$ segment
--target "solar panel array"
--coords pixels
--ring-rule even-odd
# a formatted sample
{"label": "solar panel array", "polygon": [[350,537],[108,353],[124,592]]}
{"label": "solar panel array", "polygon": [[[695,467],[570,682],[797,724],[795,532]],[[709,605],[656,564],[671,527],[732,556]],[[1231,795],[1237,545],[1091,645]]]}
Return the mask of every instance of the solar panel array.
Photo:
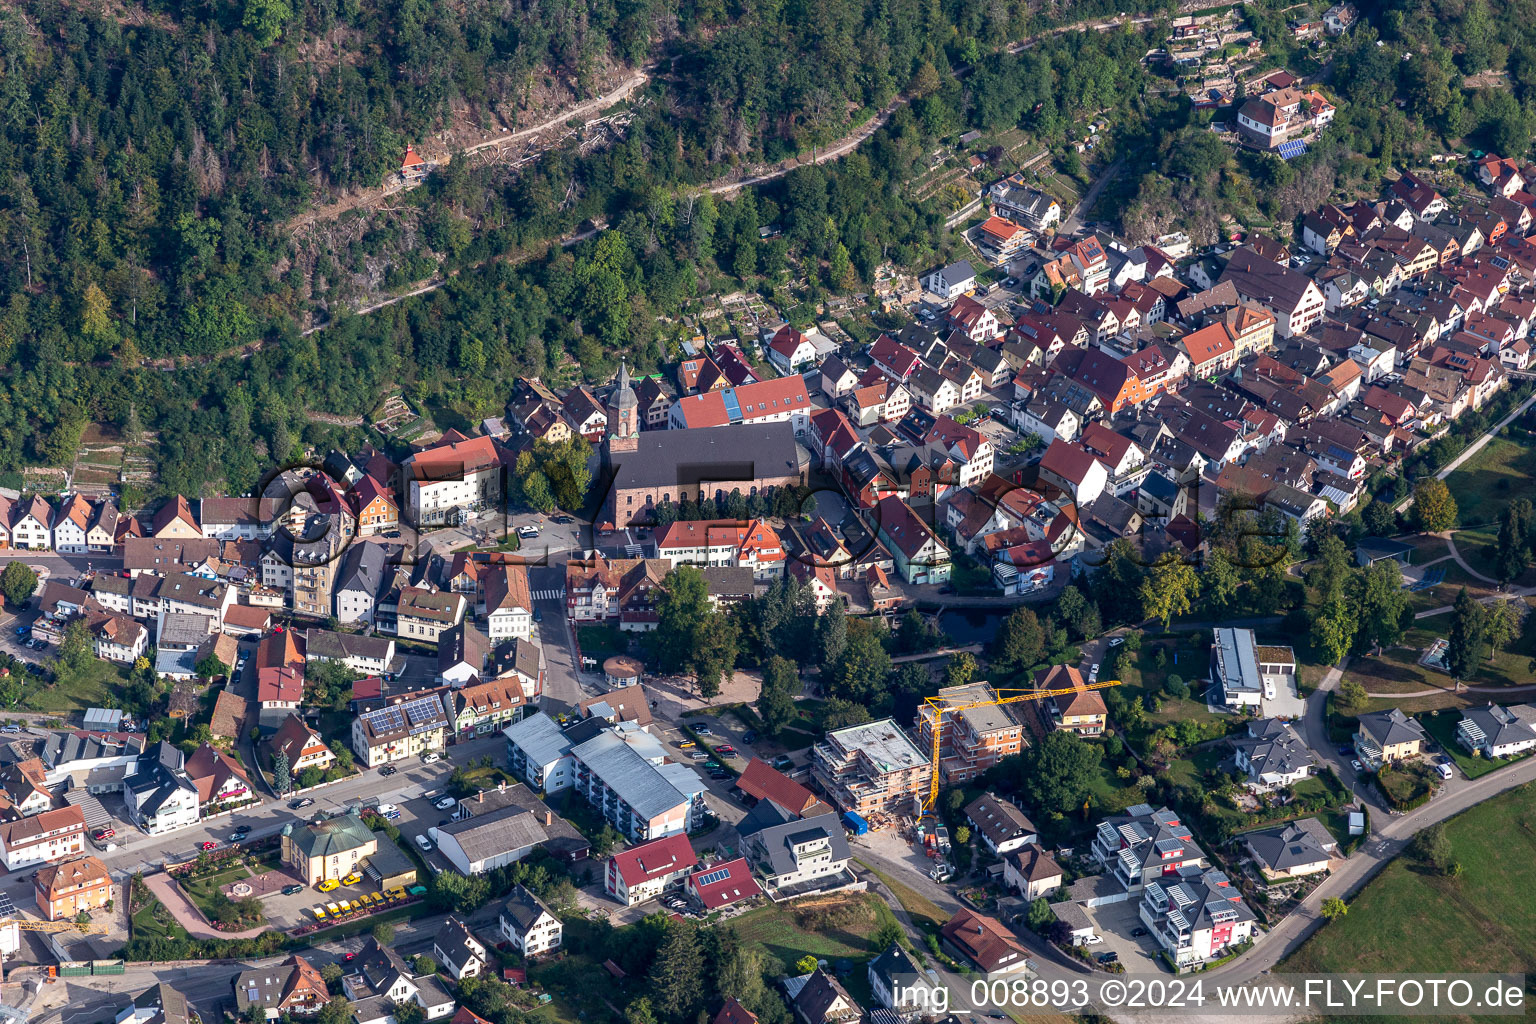
{"label": "solar panel array", "polygon": [[443,707],[437,698],[427,697],[413,700],[400,705],[393,705],[371,711],[368,717],[375,733],[391,733],[409,729],[409,733],[413,735],[440,727],[444,716]]}
{"label": "solar panel array", "polygon": [[708,873],[697,879],[695,884],[702,887],[722,881],[729,877],[731,873],[729,869],[720,869]]}
{"label": "solar panel array", "polygon": [[10,896],[0,892],[0,919],[6,919],[18,916],[14,905]]}

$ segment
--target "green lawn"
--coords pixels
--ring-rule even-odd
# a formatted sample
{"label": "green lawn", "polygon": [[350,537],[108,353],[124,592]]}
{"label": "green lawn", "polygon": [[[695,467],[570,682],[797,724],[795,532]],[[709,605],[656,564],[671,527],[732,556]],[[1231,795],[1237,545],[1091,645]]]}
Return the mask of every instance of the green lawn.
{"label": "green lawn", "polygon": [[1536,450],[1501,435],[1493,439],[1446,479],[1447,486],[1457,502],[1460,522],[1473,527],[1496,522],[1504,507],[1514,498],[1528,491],[1536,475]]}
{"label": "green lawn", "polygon": [[190,941],[190,935],[181,925],[177,923],[168,910],[157,900],[152,900],[131,916],[131,938],[161,938],[179,941]]}
{"label": "green lawn", "polygon": [[867,1005],[870,995],[867,974],[862,965],[878,954],[870,948],[870,936],[884,925],[896,923],[896,918],[888,905],[875,893],[854,893],[785,904],[774,904],[753,910],[735,919],[732,924],[744,942],[757,944],[790,974],[799,958],[809,955],[829,961],[829,965],[843,958],[856,964],[854,971],[843,980],[853,998]]}
{"label": "green lawn", "polygon": [[251,872],[243,865],[237,864],[218,872],[195,880],[183,880],[178,883],[186,895],[207,915],[209,903],[220,887],[251,876]]}
{"label": "green lawn", "polygon": [[57,682],[47,685],[37,682],[36,677],[28,675],[24,687],[24,696],[15,709],[46,714],[68,715],[94,707],[105,706],[113,686],[119,682],[119,672],[113,663],[92,659],[79,677],[66,684]]}
{"label": "green lawn", "polygon": [[1327,924],[1276,970],[1284,972],[1389,973],[1438,972],[1450,969],[1466,972],[1525,972],[1536,959],[1536,788],[1528,785],[1477,806],[1446,823],[1454,860],[1464,868],[1460,878],[1426,874],[1421,865],[1399,856],[1351,902],[1347,916]]}

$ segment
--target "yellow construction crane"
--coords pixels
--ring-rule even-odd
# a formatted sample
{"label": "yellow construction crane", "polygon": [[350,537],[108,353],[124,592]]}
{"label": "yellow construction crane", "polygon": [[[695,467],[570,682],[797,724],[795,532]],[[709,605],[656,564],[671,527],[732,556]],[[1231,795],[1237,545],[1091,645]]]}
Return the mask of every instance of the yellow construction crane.
{"label": "yellow construction crane", "polygon": [[1081,692],[1099,690],[1121,685],[1121,680],[1107,680],[1085,684],[1082,688],[1070,687],[1041,690],[1005,689],[994,689],[995,699],[957,703],[952,703],[942,696],[932,696],[925,699],[924,709],[932,713],[932,762],[928,796],[923,802],[921,810],[926,814],[936,802],[940,788],[940,764],[943,732],[942,719],[945,714],[976,708],[1034,701]]}
{"label": "yellow construction crane", "polygon": [[77,931],[84,934],[107,933],[106,924],[93,922],[82,925],[70,920],[50,921],[15,918],[0,920],[0,927],[7,925],[14,925],[22,930],[44,932],[51,932]]}

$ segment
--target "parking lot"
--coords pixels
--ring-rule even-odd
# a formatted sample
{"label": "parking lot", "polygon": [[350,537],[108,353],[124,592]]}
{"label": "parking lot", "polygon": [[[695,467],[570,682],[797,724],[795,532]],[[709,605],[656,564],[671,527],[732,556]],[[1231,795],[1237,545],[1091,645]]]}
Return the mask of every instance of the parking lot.
{"label": "parking lot", "polygon": [[1154,972],[1161,969],[1157,956],[1159,948],[1155,939],[1149,934],[1133,937],[1132,931],[1145,928],[1138,911],[1141,895],[1138,891],[1122,902],[1105,904],[1095,907],[1082,907],[1097,932],[1105,941],[1086,947],[1092,956],[1112,951],[1118,954],[1120,961],[1131,974]]}

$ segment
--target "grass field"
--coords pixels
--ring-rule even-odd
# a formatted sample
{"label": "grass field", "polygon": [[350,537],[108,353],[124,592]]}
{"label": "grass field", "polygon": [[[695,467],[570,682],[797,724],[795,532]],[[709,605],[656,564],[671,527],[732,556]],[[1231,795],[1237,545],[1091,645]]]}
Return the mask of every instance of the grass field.
{"label": "grass field", "polygon": [[23,698],[17,706],[17,710],[48,714],[67,715],[94,707],[105,706],[112,687],[119,681],[117,669],[111,662],[92,659],[78,678],[67,684],[44,685],[33,681],[35,677],[28,676]]}
{"label": "grass field", "polygon": [[1369,973],[1438,971],[1493,972],[1525,972],[1536,959],[1536,787],[1527,785],[1477,806],[1446,823],[1454,860],[1463,866],[1459,879],[1427,874],[1419,864],[1399,856],[1350,903],[1347,916],[1329,923],[1276,969],[1285,973],[1316,972]]}
{"label": "grass field", "polygon": [[808,954],[828,961],[830,966],[839,960],[849,960],[856,967],[843,981],[856,1001],[869,1006],[870,992],[867,973],[861,966],[877,954],[870,946],[870,936],[885,925],[898,923],[889,906],[874,893],[848,893],[797,901],[792,904],[774,904],[753,910],[734,920],[733,926],[744,942],[756,944],[782,965],[785,972],[793,972],[795,962]]}
{"label": "grass field", "polygon": [[1457,502],[1460,522],[1471,527],[1496,522],[1503,509],[1510,501],[1526,492],[1536,478],[1536,450],[1504,437],[1495,437],[1446,479],[1447,486]]}

